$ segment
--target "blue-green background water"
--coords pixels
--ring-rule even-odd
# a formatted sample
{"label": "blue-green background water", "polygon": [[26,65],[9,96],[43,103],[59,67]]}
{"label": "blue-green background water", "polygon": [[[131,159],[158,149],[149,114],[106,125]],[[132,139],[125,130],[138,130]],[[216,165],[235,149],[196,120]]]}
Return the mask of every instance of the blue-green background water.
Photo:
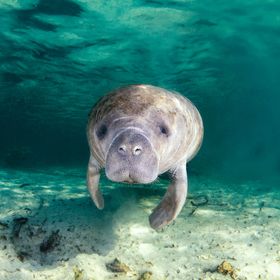
{"label": "blue-green background water", "polygon": [[64,165],[86,166],[88,151],[85,133],[88,112],[98,98],[116,87],[136,83],[147,83],[178,91],[191,99],[201,112],[205,127],[205,139],[200,153],[190,165],[191,172],[230,180],[261,179],[268,182],[279,178],[280,166],[280,109],[280,2],[271,0],[200,1],[196,0],[160,1],[136,1],[36,0],[0,1],[0,152],[1,166],[12,168]]}

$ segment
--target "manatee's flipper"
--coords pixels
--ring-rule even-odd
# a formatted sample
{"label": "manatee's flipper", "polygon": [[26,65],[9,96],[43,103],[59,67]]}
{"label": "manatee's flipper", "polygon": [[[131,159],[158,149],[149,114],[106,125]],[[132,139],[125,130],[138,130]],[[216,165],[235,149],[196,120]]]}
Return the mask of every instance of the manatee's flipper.
{"label": "manatee's flipper", "polygon": [[97,162],[96,161],[91,155],[89,161],[88,165],[87,178],[87,183],[88,189],[93,200],[95,204],[98,209],[103,209],[104,207],[104,201],[103,196],[99,188],[100,170],[100,169]]}
{"label": "manatee's flipper", "polygon": [[153,211],[149,218],[150,223],[151,227],[155,229],[159,229],[172,222],[178,215],[183,207],[186,200],[187,192],[187,179],[186,164],[185,161],[183,165],[182,163],[175,171],[173,181],[167,190],[162,200],[159,204]]}

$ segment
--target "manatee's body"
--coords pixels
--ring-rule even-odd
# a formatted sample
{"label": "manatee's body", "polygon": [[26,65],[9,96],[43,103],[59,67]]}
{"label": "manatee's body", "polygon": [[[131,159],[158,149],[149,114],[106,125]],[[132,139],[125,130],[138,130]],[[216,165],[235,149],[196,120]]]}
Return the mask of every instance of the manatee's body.
{"label": "manatee's body", "polygon": [[100,100],[93,108],[89,117],[87,133],[90,150],[90,156],[87,179],[89,192],[96,205],[101,210],[104,206],[103,198],[98,186],[100,174],[100,169],[105,168],[106,176],[113,181],[135,183],[151,183],[161,174],[168,171],[172,172],[172,181],[163,199],[150,216],[150,223],[153,228],[160,228],[174,220],[181,210],[186,199],[187,191],[187,182],[186,163],[193,158],[201,146],[203,135],[203,127],[202,120],[198,111],[190,101],[177,93],[173,93],[164,89],[148,85],[132,85],[112,92]]}

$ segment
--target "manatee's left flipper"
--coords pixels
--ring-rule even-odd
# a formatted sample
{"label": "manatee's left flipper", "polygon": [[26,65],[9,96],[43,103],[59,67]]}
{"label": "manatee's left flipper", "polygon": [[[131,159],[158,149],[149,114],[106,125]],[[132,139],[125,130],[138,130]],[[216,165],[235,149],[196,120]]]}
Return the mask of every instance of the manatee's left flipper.
{"label": "manatee's left flipper", "polygon": [[104,201],[103,196],[99,188],[100,170],[100,168],[96,160],[91,155],[89,161],[88,165],[87,178],[87,183],[88,189],[93,200],[95,204],[98,209],[103,209],[104,207]]}
{"label": "manatee's left flipper", "polygon": [[187,179],[186,162],[182,163],[174,171],[174,175],[173,180],[171,184],[168,188],[167,191],[159,205],[155,208],[149,218],[150,223],[151,227],[155,229],[159,229],[172,222],[178,215],[182,209],[186,200],[187,192]]}

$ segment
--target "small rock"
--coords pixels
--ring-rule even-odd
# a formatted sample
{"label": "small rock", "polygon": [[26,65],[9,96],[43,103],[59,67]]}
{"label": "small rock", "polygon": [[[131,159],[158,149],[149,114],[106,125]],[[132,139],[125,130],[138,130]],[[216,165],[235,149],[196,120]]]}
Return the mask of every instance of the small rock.
{"label": "small rock", "polygon": [[145,272],[141,274],[141,276],[137,279],[140,280],[152,280],[152,272],[148,271]]}
{"label": "small rock", "polygon": [[192,205],[197,207],[206,205],[207,203],[208,205],[208,197],[205,195],[200,195],[194,198],[193,199],[191,202]]}
{"label": "small rock", "polygon": [[229,275],[233,280],[237,279],[237,276],[235,271],[233,267],[229,262],[225,261],[223,261],[217,268],[217,272],[220,273],[224,275]]}
{"label": "small rock", "polygon": [[125,264],[121,262],[120,262],[116,257],[112,263],[110,263],[106,264],[106,267],[109,271],[119,273],[126,273],[132,270]]}

